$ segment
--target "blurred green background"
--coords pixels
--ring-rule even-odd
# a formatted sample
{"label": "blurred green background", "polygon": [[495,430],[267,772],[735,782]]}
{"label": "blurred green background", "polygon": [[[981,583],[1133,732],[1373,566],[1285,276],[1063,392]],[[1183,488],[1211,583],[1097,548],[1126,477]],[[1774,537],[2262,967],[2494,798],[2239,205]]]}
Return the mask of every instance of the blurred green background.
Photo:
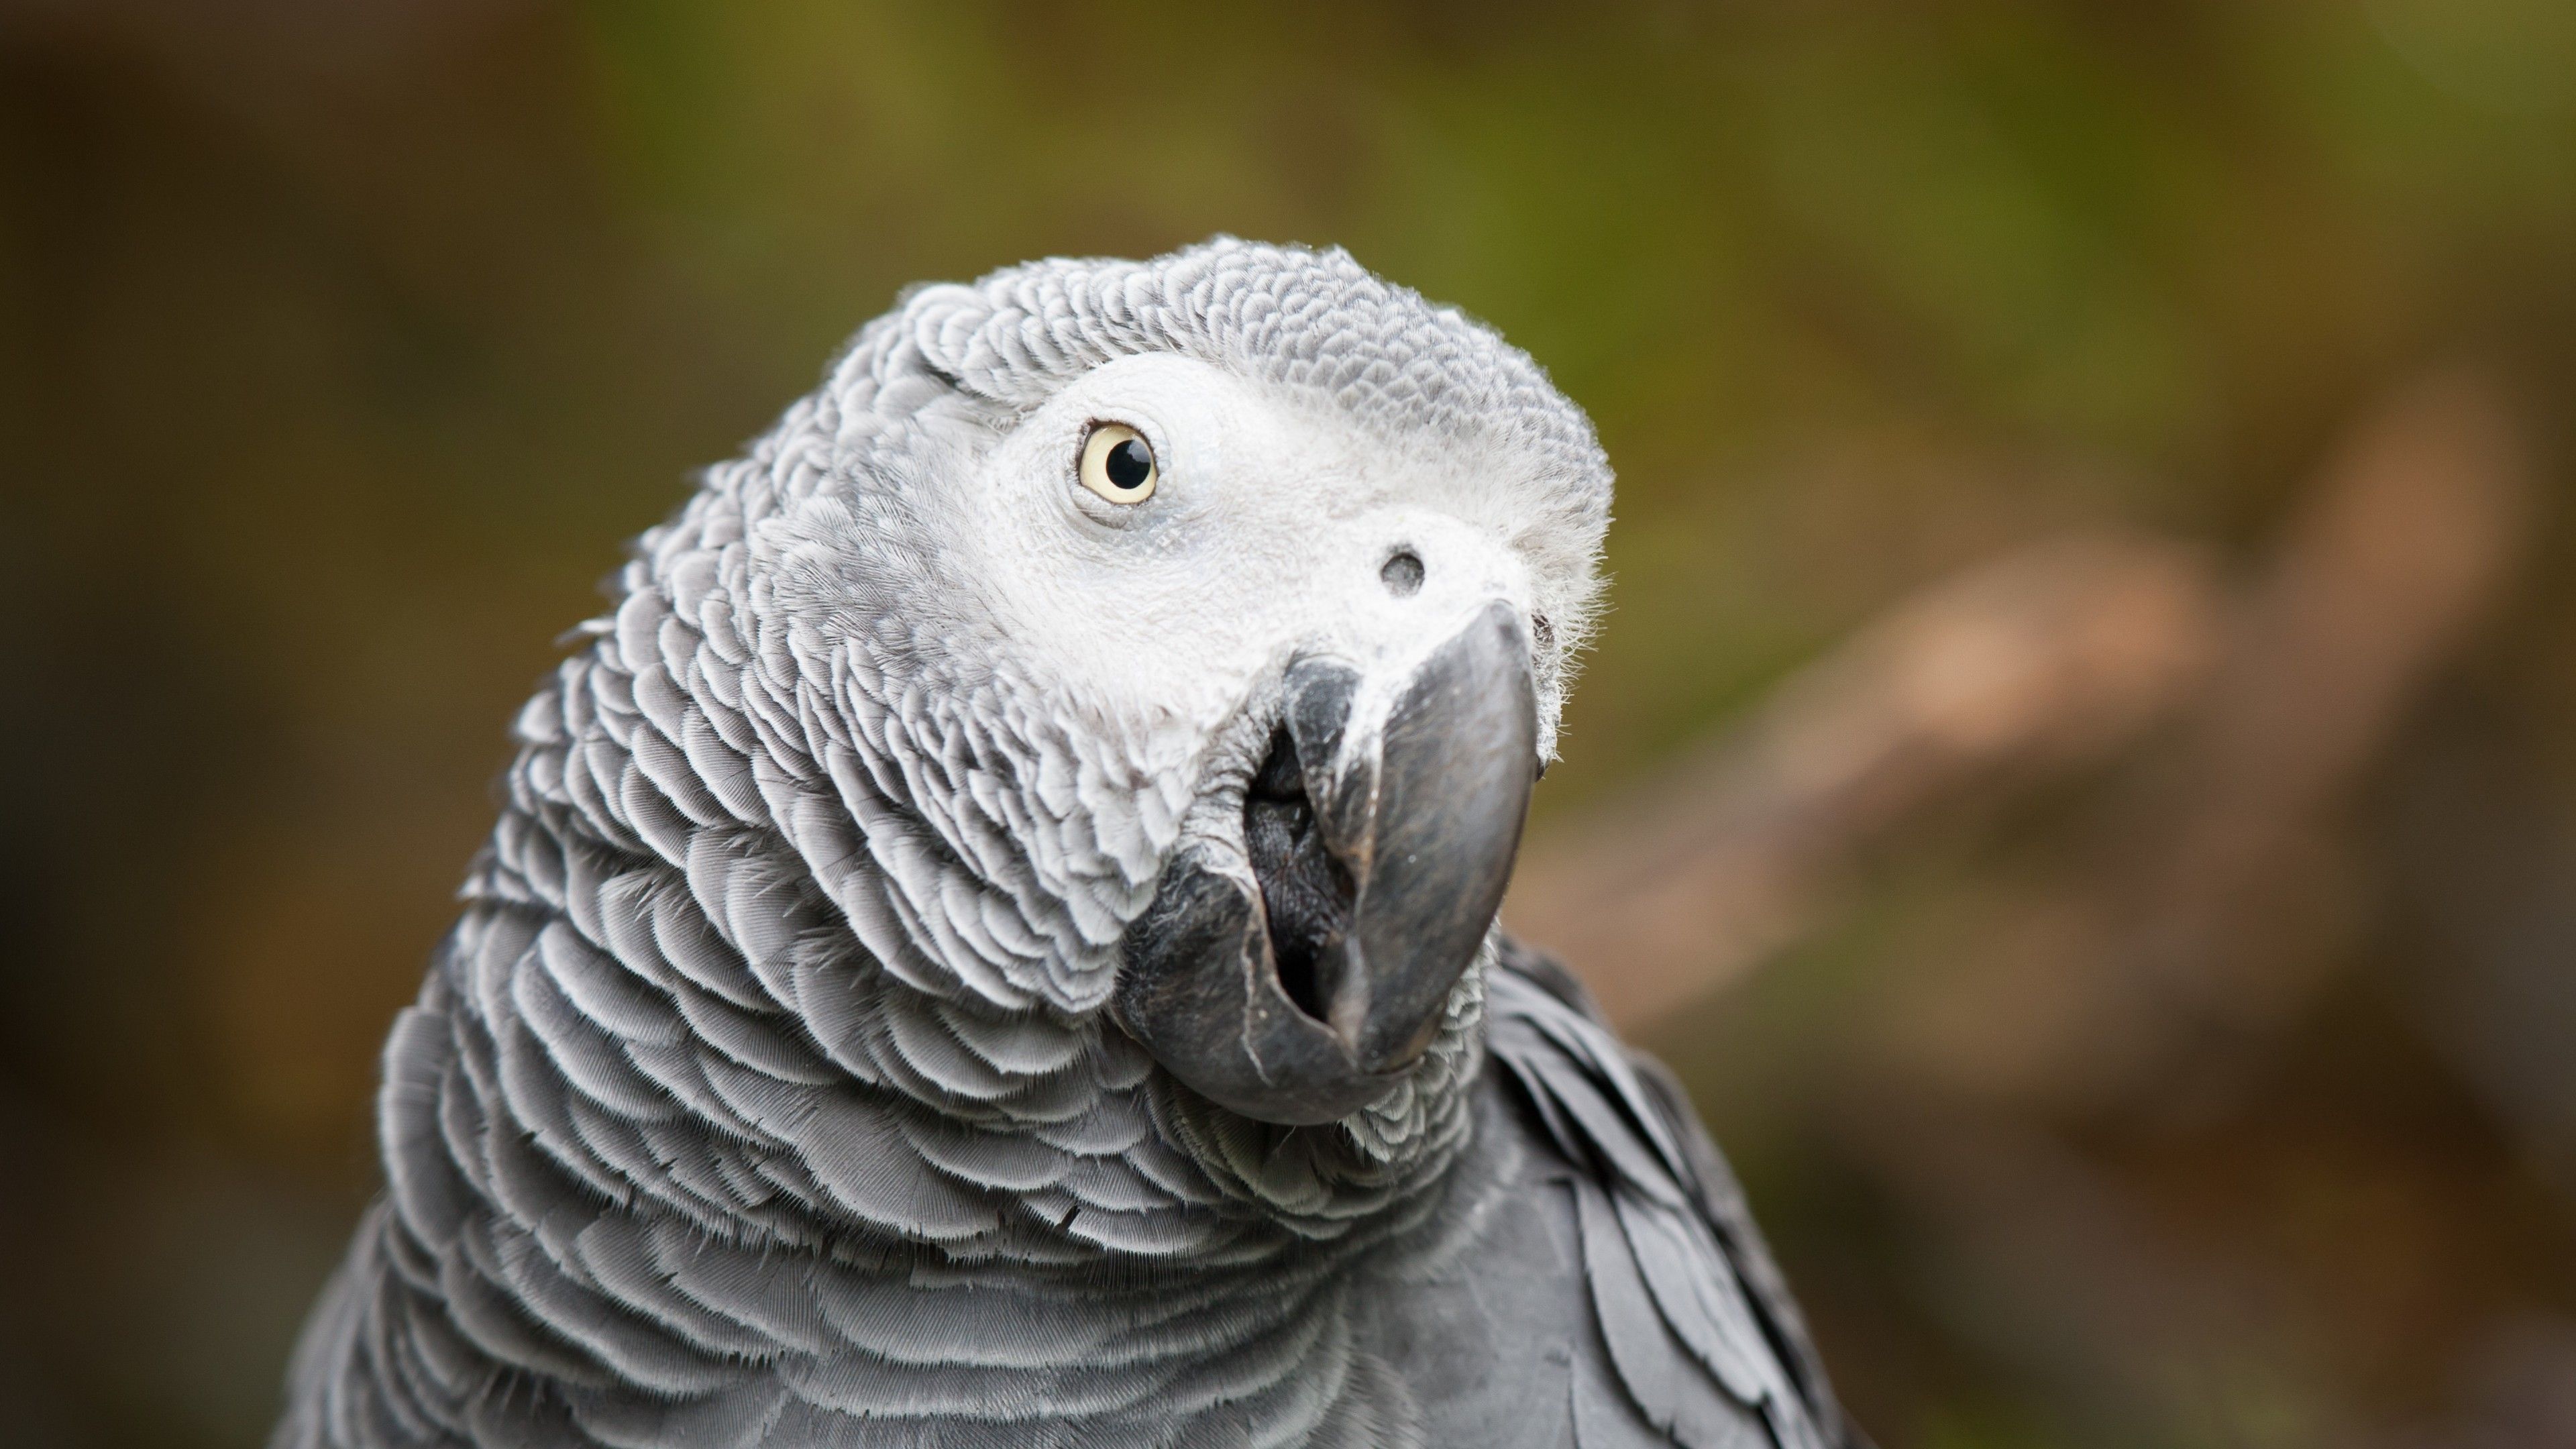
{"label": "blurred green background", "polygon": [[[2576,1444],[2576,569],[2564,509],[2576,352],[2576,7],[2559,0],[1743,0],[1729,5],[1331,4],[1234,13],[1197,4],[540,4],[525,0],[0,0],[0,1245],[0,1437],[15,1445],[252,1445],[266,1429],[289,1336],[374,1181],[366,1106],[381,1031],[411,993],[488,818],[508,718],[632,536],[773,415],[899,287],[1053,253],[1149,254],[1217,232],[1321,243],[1495,322],[1595,416],[1620,477],[1610,612],[1540,804],[1532,851],[1577,838],[1927,585],[2069,532],[2168,542],[2206,565],[2222,662],[2186,702],[2039,778],[1962,783],[1836,847],[1828,888],[1754,961],[1635,1031],[1681,1069],[1742,1168],[1853,1408],[1886,1446]],[[2335,471],[2412,378],[2447,367],[2486,403],[2526,462],[2503,492],[2430,479],[2305,615],[2299,560],[2333,553]],[[2195,985],[2054,1016],[1994,963],[2040,960],[2045,984],[2079,979],[2164,922],[2172,879]],[[2421,628],[2404,601],[2456,498],[2487,547]],[[2336,664],[2414,640],[2378,694],[2338,696]],[[2226,823],[2274,777],[2314,780],[2249,836]],[[2058,930],[2108,893],[2112,927]]]}

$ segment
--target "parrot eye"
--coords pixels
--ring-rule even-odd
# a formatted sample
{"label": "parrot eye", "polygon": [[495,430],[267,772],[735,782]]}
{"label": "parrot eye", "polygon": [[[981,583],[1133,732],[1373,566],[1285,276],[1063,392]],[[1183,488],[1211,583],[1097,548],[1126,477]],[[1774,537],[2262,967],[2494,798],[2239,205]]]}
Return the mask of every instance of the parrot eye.
{"label": "parrot eye", "polygon": [[1079,463],[1079,479],[1089,491],[1113,503],[1136,504],[1154,495],[1160,473],[1151,447],[1138,431],[1121,423],[1096,424],[1084,442]]}

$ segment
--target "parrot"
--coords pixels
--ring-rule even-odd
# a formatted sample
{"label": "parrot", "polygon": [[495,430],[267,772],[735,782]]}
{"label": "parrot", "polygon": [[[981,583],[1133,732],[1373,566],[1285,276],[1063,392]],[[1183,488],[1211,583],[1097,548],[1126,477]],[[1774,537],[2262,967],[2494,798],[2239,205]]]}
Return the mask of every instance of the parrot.
{"label": "parrot", "polygon": [[1737,1181],[1666,1070],[1620,1043],[1569,969],[1497,924],[1535,780],[1555,755],[1566,689],[1597,612],[1613,475],[1589,417],[1493,327],[1369,272],[1344,251],[1216,238],[1147,261],[1057,258],[909,291],[847,344],[816,387],[642,538],[517,718],[495,827],[468,870],[457,919],[385,1042],[374,1118],[384,1182],[293,1348],[274,1449],[1153,1446],[1775,1446],[1859,1446]]}

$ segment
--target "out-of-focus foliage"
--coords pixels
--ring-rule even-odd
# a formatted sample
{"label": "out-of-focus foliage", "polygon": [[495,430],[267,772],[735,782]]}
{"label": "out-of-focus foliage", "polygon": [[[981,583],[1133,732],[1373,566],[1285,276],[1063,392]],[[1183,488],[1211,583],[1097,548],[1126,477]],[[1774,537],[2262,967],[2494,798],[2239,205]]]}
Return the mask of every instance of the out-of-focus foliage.
{"label": "out-of-focus foliage", "polygon": [[[2063,915],[2020,907],[2125,890],[2124,822],[2171,784],[2155,749],[2041,791],[1942,810],[1894,836],[1806,937],[1737,988],[1650,1030],[1738,1155],[1856,1408],[1887,1445],[2522,1444],[2576,1428],[2576,572],[2559,505],[2576,333],[2576,13],[2558,0],[1858,0],[1606,5],[779,4],[6,0],[0,14],[0,1022],[0,1417],[15,1444],[241,1445],[262,1432],[290,1331],[371,1183],[365,1104],[382,1027],[411,992],[486,817],[507,717],[630,536],[814,378],[838,341],[906,285],[1049,253],[1149,253],[1217,231],[1348,245],[1366,264],[1495,321],[1594,413],[1621,476],[1611,613],[1541,803],[1536,840],[1761,700],[1773,683],[1927,581],[2064,528],[2118,525],[2205,543],[2228,575],[2259,580],[2344,431],[2419,368],[2465,356],[2501,380],[2538,452],[2541,487],[2491,599],[2311,818],[2220,956],[2299,982],[2209,1052],[2161,1059],[2113,1093],[1970,1089],[1944,1060],[2018,1050],[2018,997],[1970,981]],[[1927,1036],[1910,1026],[1964,999],[1976,1019]]]}

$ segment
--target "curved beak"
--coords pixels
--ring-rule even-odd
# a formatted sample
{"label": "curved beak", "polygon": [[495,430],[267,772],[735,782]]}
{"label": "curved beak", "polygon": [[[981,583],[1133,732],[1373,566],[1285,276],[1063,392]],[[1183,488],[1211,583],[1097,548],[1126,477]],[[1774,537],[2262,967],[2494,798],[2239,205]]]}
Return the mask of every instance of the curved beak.
{"label": "curved beak", "polygon": [[1331,658],[1296,661],[1285,675],[1283,718],[1245,800],[1243,854],[1205,843],[1186,847],[1167,867],[1155,900],[1130,928],[1113,1012],[1122,1025],[1183,1081],[1217,1102],[1261,1121],[1316,1124],[1345,1116],[1388,1092],[1437,1035],[1455,985],[1483,944],[1507,885],[1536,769],[1536,707],[1528,644],[1515,610],[1493,601],[1411,668],[1376,677]]}

